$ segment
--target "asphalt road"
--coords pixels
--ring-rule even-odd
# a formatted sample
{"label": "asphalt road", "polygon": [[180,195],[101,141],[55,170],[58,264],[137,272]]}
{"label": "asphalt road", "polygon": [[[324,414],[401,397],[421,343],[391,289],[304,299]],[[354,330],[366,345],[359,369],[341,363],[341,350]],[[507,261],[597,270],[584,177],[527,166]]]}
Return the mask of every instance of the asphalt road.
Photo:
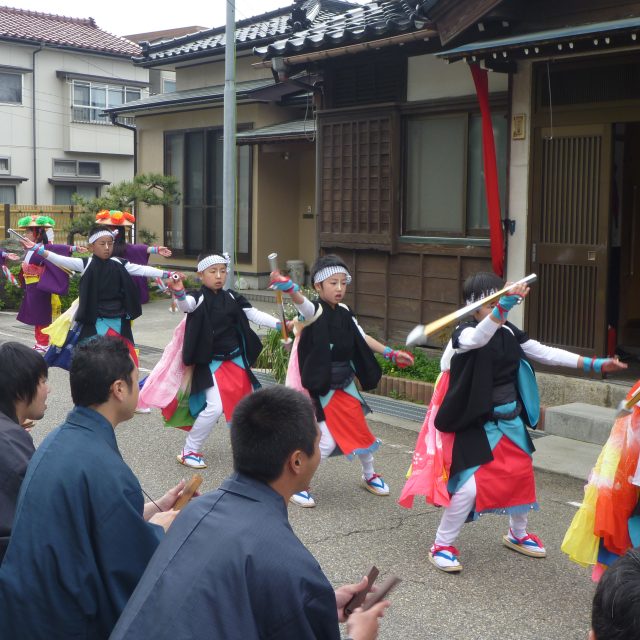
{"label": "asphalt road", "polygon": [[[393,572],[404,580],[391,595],[392,605],[381,625],[381,640],[445,639],[584,640],[587,636],[593,587],[589,571],[569,562],[559,549],[563,537],[582,495],[582,482],[552,473],[537,472],[539,511],[530,516],[531,529],[543,538],[548,550],[547,559],[526,558],[502,546],[501,538],[508,528],[505,516],[485,516],[478,522],[465,525],[458,542],[464,569],[460,575],[448,575],[437,571],[426,558],[440,518],[440,510],[421,503],[412,510],[402,509],[396,502],[415,442],[415,432],[375,421],[371,429],[384,442],[376,457],[376,470],[383,475],[391,487],[391,497],[375,497],[360,486],[360,464],[335,457],[322,464],[311,487],[319,505],[314,510],[290,506],[290,519],[295,532],[314,554],[334,586],[359,580],[372,563],[381,569],[381,579]],[[190,473],[174,459],[183,442],[183,433],[163,427],[158,411],[147,415],[137,414],[128,422],[115,430],[124,457],[137,475],[145,492],[155,497]],[[141,367],[152,368],[179,318],[169,313],[165,302],[145,306],[145,315],[135,323],[134,334],[141,349]],[[227,427],[221,422],[203,448],[208,467],[203,472],[203,491],[215,489],[232,468]],[[67,373],[56,368],[50,372],[51,391],[47,414],[32,432],[37,443],[62,420],[71,406]],[[0,311],[0,340],[18,340],[32,345],[32,330],[15,321],[15,314]]]}

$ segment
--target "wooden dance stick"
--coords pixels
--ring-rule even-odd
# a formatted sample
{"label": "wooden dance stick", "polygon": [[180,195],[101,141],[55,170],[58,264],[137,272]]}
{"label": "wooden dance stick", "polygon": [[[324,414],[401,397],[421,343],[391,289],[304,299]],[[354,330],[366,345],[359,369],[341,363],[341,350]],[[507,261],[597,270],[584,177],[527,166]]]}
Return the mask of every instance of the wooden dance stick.
{"label": "wooden dance stick", "polygon": [[515,286],[525,284],[529,285],[537,280],[537,274],[530,274],[524,278],[508,285],[492,294],[483,298],[426,325],[417,325],[408,335],[406,341],[407,346],[417,345],[425,342],[427,337],[452,324],[458,320],[474,312],[481,307],[489,302],[497,300],[502,296],[507,294]]}
{"label": "wooden dance stick", "polygon": [[[280,316],[282,339],[283,343],[288,344],[291,340],[287,334],[286,320],[284,308],[282,291],[276,289],[276,301],[280,311]],[[279,272],[277,259],[279,255],[275,252],[267,255],[271,271],[274,272]]]}
{"label": "wooden dance stick", "polygon": [[185,486],[181,494],[177,500],[173,508],[175,510],[181,510],[191,499],[200,486],[203,480],[202,476],[199,474],[194,474]]}
{"label": "wooden dance stick", "polygon": [[640,401],[640,388],[627,400],[623,400],[619,403],[617,408],[618,412],[615,418],[616,419],[625,415],[631,412],[635,404]]}

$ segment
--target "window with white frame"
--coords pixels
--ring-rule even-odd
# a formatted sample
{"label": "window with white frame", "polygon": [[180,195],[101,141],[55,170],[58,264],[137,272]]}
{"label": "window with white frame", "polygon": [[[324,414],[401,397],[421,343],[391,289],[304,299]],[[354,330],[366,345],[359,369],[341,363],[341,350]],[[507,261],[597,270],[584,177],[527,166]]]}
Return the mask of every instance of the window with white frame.
{"label": "window with white frame", "polygon": [[0,103],[11,104],[22,104],[22,94],[23,90],[22,85],[22,74],[2,71],[0,74]]}
{"label": "window with white frame", "polygon": [[[406,121],[405,138],[405,177],[402,233],[406,236],[420,236],[464,238],[473,237],[489,237],[488,215],[486,202],[482,153],[482,124],[480,114],[471,112],[462,112],[443,115],[424,115],[408,117]],[[507,147],[507,121],[504,113],[497,113],[492,116],[501,204],[505,203]]]}
{"label": "window with white frame", "polygon": [[82,122],[104,124],[110,124],[110,117],[103,113],[104,109],[121,105],[141,98],[141,89],[127,86],[110,85],[78,80],[72,80],[72,119],[77,122]]}
{"label": "window with white frame", "polygon": [[69,185],[54,185],[54,205],[74,205],[73,195],[76,194],[86,199],[90,199],[98,197],[100,193],[100,189],[98,185],[84,184],[73,184]]}
{"label": "window with white frame", "polygon": [[0,185],[0,204],[16,204],[16,187],[13,185]]}
{"label": "window with white frame", "polygon": [[84,177],[100,177],[101,174],[100,163],[91,161],[81,161],[62,159],[53,159],[53,176]]}
{"label": "window with white frame", "polygon": [[8,157],[0,157],[0,174],[9,175],[11,172],[11,167],[10,158]]}
{"label": "window with white frame", "polygon": [[176,90],[176,81],[172,79],[163,78],[162,81],[162,92],[164,93],[168,93],[175,92]]}

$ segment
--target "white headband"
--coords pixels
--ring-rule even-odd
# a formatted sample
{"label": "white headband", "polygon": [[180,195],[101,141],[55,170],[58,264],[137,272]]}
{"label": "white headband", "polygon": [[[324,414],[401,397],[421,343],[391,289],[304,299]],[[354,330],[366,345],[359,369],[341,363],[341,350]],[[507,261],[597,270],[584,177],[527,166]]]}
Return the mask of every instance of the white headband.
{"label": "white headband", "polygon": [[350,284],[352,279],[350,274],[344,267],[336,265],[337,266],[332,266],[326,267],[322,269],[316,273],[313,279],[314,284],[322,282],[332,276],[336,274],[342,273],[346,275],[346,285]]}
{"label": "white headband", "polygon": [[468,305],[481,300],[487,297],[496,293],[498,289],[493,288],[483,292],[476,297],[476,295],[472,293],[470,297],[466,299],[466,305]]}
{"label": "white headband", "polygon": [[206,257],[199,262],[197,266],[197,272],[200,273],[209,267],[218,264],[223,264],[228,266],[230,262],[229,253],[224,253],[220,255],[210,255]]}
{"label": "white headband", "polygon": [[97,231],[88,238],[88,243],[91,244],[101,237],[108,236],[114,238],[118,235],[118,230],[112,231],[114,232],[104,229]]}

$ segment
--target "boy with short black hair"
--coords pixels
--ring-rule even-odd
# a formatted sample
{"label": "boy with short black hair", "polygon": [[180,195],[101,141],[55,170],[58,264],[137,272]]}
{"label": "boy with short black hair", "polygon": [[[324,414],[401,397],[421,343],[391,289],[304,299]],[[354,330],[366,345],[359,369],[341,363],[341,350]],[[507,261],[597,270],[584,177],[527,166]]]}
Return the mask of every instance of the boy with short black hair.
{"label": "boy with short black hair", "polygon": [[640,549],[634,548],[618,559],[604,574],[600,579],[593,599],[592,610],[592,628],[589,635],[589,640],[637,640],[640,636]]}
{"label": "boy with short black hair", "polygon": [[33,420],[40,420],[44,415],[49,388],[47,381],[47,366],[42,357],[35,351],[17,342],[7,342],[0,345],[0,426],[0,564],[8,546],[14,518],[18,495],[29,462],[35,451],[31,436],[24,427]]}
{"label": "boy with short black hair", "polygon": [[308,485],[320,461],[319,434],[310,402],[300,393],[282,386],[273,386],[244,397],[235,409],[231,426],[231,443],[235,470],[217,490],[199,497],[185,508],[158,549],[112,634],[111,640],[198,638],[206,630],[218,640],[269,638],[285,640],[340,640],[339,622],[347,621],[347,630],[352,640],[373,640],[377,635],[378,621],[389,603],[384,601],[363,612],[358,609],[347,618],[344,608],[353,595],[366,588],[366,580],[334,590],[313,556],[296,536],[288,521],[287,502],[292,494]]}
{"label": "boy with short black hair", "polygon": [[51,432],[37,449],[29,465],[20,494],[12,536],[0,573],[0,615],[3,637],[36,640],[66,640],[77,637],[106,640],[164,533],[178,513],[172,509],[184,485],[184,480],[156,500],[145,504],[140,484],[120,453],[114,431],[117,425],[133,417],[138,397],[138,371],[124,342],[120,338],[96,336],[78,345],[75,350],[70,371],[71,394],[76,404],[62,425]]}

